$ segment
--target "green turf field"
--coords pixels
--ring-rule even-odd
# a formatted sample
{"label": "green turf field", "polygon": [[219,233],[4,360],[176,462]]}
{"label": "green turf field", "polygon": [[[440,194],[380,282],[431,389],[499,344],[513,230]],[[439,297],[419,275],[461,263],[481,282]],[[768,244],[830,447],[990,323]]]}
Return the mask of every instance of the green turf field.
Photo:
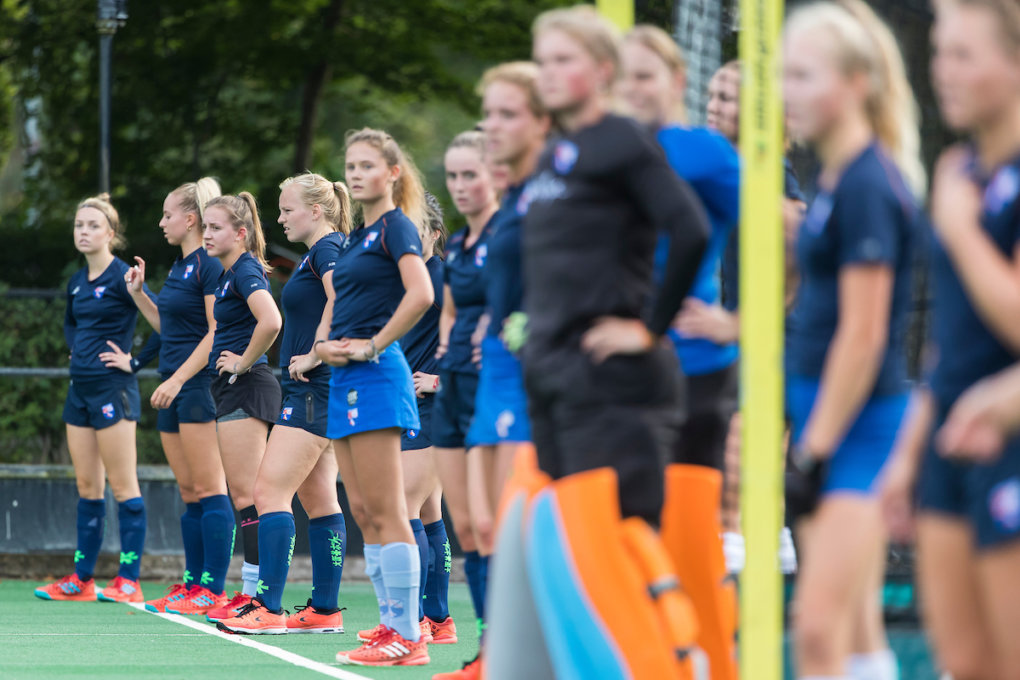
{"label": "green turf field", "polygon": [[[340,593],[346,634],[338,635],[229,636],[244,641],[241,645],[203,631],[216,629],[203,621],[200,631],[174,621],[124,605],[109,603],[47,602],[32,595],[39,582],[0,580],[0,680],[96,679],[223,680],[280,680],[326,678],[401,678],[411,680],[431,677],[432,673],[457,669],[477,651],[477,638],[467,586],[450,584],[450,610],[458,626],[459,643],[452,645],[430,645],[431,665],[415,668],[367,668],[336,664],[336,651],[357,648],[356,632],[378,624],[378,612],[370,583],[346,583]],[[284,607],[305,603],[311,592],[310,584],[289,584],[284,597]],[[149,599],[160,596],[166,584],[145,583],[142,588]],[[296,656],[284,661],[262,650],[284,650]],[[324,665],[320,670],[301,668],[302,659]],[[199,622],[199,617],[186,617],[188,621]]]}

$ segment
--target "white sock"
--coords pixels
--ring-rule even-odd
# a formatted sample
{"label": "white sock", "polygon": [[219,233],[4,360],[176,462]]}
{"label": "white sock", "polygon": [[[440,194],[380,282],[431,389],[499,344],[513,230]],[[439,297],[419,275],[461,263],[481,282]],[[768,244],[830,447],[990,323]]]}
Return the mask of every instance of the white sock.
{"label": "white sock", "polygon": [[723,532],[723,548],[727,574],[740,574],[745,566],[745,543],[744,538],[740,533],[732,532]]}
{"label": "white sock", "polygon": [[247,596],[253,597],[258,594],[257,588],[259,579],[259,566],[247,562],[243,562],[241,571],[243,588],[242,593]]}
{"label": "white sock", "polygon": [[853,654],[848,658],[847,670],[854,680],[899,680],[899,672],[896,657],[890,648],[865,654]]}
{"label": "white sock", "polygon": [[783,527],[780,534],[778,555],[780,571],[785,575],[797,573],[797,557],[791,530],[787,527]]}

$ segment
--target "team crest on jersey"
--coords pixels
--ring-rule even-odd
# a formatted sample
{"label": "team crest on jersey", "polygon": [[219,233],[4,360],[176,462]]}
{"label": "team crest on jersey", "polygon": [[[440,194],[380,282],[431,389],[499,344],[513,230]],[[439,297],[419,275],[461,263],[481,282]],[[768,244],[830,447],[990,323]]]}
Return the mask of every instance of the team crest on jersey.
{"label": "team crest on jersey", "polygon": [[188,279],[194,270],[194,264],[190,264],[186,266],[186,267],[182,277],[184,280]]}
{"label": "team crest on jersey", "polygon": [[992,518],[1001,529],[1012,532],[1020,528],[1020,478],[1013,477],[996,485],[989,494],[989,511]]}
{"label": "team crest on jersey", "polygon": [[280,419],[283,421],[289,421],[292,415],[293,411],[293,407],[287,407],[283,408],[281,412]]}
{"label": "team crest on jersey", "polygon": [[95,298],[100,299],[102,298],[106,290],[106,286],[97,286],[94,290],[94,294]]}
{"label": "team crest on jersey", "polygon": [[352,388],[348,391],[347,396],[347,402],[349,406],[355,406],[358,402],[359,396],[357,390]]}
{"label": "team crest on jersey", "polygon": [[831,216],[833,205],[832,197],[828,194],[820,193],[812,203],[804,219],[802,228],[812,235],[818,236],[824,229],[826,224]]}
{"label": "team crest on jersey", "polygon": [[487,256],[487,244],[480,244],[476,250],[475,257],[475,267],[483,267]]}
{"label": "team crest on jersey", "polygon": [[308,256],[304,257],[306,258],[303,258],[299,265],[297,269],[298,271],[302,270],[305,266],[308,260]]}
{"label": "team crest on jersey", "polygon": [[572,170],[578,160],[579,152],[578,147],[574,143],[567,140],[563,140],[558,142],[554,150],[553,157],[553,164],[556,171],[561,175],[566,175]]}
{"label": "team crest on jersey", "polygon": [[220,295],[221,298],[225,296],[229,287],[230,283],[228,279],[224,284],[221,290]]}
{"label": "team crest on jersey", "polygon": [[369,233],[366,237],[363,242],[363,248],[367,249],[375,242],[378,236],[379,232],[374,231]]}
{"label": "team crest on jersey", "polygon": [[102,405],[101,410],[102,414],[106,419],[111,420],[115,417],[115,411],[114,406],[111,402],[106,404]]}
{"label": "team crest on jersey", "polygon": [[984,194],[984,203],[986,211],[993,216],[1000,214],[1005,208],[1015,200],[1020,190],[1020,174],[1014,166],[1006,166],[998,171],[987,187]]}

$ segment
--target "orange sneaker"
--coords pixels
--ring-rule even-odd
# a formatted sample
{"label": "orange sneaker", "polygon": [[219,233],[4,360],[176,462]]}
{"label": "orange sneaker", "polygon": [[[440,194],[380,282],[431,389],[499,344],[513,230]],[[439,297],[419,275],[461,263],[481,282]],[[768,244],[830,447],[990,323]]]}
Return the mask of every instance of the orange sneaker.
{"label": "orange sneaker", "polygon": [[336,658],[339,663],[367,666],[415,666],[428,664],[430,660],[427,648],[427,643],[422,640],[415,642],[407,640],[394,630],[387,627],[384,632],[372,641],[364,644],[358,649],[347,652],[338,652]]}
{"label": "orange sneaker", "polygon": [[431,624],[427,620],[423,620],[419,622],[420,630],[420,639],[427,643],[433,643],[433,638]]}
{"label": "orange sneaker", "polygon": [[344,633],[342,610],[338,608],[332,611],[315,609],[311,604],[310,598],[305,606],[295,606],[295,613],[287,617],[286,626],[289,633]]}
{"label": "orange sneaker", "polygon": [[75,572],[53,583],[36,589],[33,594],[42,599],[60,601],[96,601],[96,594],[93,578],[86,581],[81,581]]}
{"label": "orange sneaker", "polygon": [[166,613],[186,615],[206,614],[209,611],[222,605],[226,602],[226,598],[224,594],[216,595],[206,588],[199,586],[190,596],[168,605],[164,608]]}
{"label": "orange sneaker", "polygon": [[243,606],[236,616],[217,621],[216,626],[219,630],[230,633],[251,634],[284,634],[288,633],[287,617],[285,612],[275,613],[270,611],[259,600],[252,598],[249,603]]}
{"label": "orange sneaker", "polygon": [[159,598],[145,602],[145,609],[151,612],[164,613],[167,605],[171,605],[194,595],[199,586],[188,586],[182,583],[178,583],[168,587],[165,595]]}
{"label": "orange sneaker", "polygon": [[242,607],[250,603],[252,596],[246,595],[235,590],[233,596],[228,602],[225,597],[218,605],[209,609],[205,612],[207,620],[211,622],[231,618],[237,615]]}
{"label": "orange sneaker", "polygon": [[426,616],[425,621],[430,625],[433,644],[453,644],[458,642],[456,626],[451,616],[448,616],[445,620],[438,622]]}
{"label": "orange sneaker", "polygon": [[475,659],[469,662],[465,663],[461,670],[436,674],[432,676],[432,680],[480,680],[483,676],[483,665],[481,653]]}
{"label": "orange sneaker", "polygon": [[363,630],[359,631],[357,637],[360,642],[364,643],[368,643],[373,641],[384,633],[389,628],[381,623],[369,630]]}
{"label": "orange sneaker", "polygon": [[100,592],[96,594],[99,601],[114,602],[144,602],[144,597],[139,583],[118,575]]}

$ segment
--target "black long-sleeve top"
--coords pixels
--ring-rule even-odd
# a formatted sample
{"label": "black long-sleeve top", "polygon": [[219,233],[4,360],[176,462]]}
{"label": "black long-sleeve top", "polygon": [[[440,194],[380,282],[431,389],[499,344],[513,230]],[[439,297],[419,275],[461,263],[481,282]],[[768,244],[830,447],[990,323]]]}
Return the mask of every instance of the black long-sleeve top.
{"label": "black long-sleeve top", "polygon": [[[549,143],[517,206],[524,216],[523,265],[528,333],[526,355],[536,357],[562,350],[579,351],[580,336],[602,315],[644,319],[653,333],[660,335],[666,332],[695,278],[708,237],[709,225],[704,209],[690,187],[672,170],[652,135],[630,119],[609,114],[599,122]],[[661,288],[657,293],[653,284],[653,257],[658,232],[670,235],[670,250]]]}

